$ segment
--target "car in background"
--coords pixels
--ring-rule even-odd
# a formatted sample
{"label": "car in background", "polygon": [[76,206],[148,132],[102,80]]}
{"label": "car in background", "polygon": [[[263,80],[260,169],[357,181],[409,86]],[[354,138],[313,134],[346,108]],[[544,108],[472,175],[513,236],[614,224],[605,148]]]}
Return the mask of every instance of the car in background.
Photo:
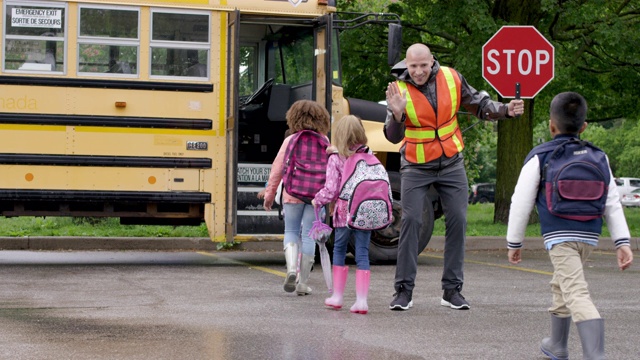
{"label": "car in background", "polygon": [[615,178],[615,182],[617,186],[618,192],[620,195],[621,201],[623,196],[630,193],[636,189],[640,188],[640,178],[621,177]]}
{"label": "car in background", "polygon": [[471,186],[470,190],[469,199],[469,204],[484,203],[495,202],[495,183],[479,183]]}
{"label": "car in background", "polygon": [[630,207],[635,206],[640,206],[640,188],[639,188],[627,194],[622,195],[621,198],[621,204],[624,206]]}

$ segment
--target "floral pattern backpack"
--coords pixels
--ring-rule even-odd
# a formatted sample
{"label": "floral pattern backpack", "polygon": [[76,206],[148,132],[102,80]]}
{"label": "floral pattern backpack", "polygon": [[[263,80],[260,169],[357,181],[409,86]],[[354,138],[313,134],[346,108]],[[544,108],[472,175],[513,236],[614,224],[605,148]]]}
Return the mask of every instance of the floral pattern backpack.
{"label": "floral pattern backpack", "polygon": [[393,202],[391,188],[387,171],[377,158],[372,154],[366,146],[361,146],[355,153],[347,158],[344,164],[340,193],[338,197],[339,201],[346,202],[347,212],[347,226],[352,229],[363,230],[379,230],[387,227],[393,222],[392,209]]}

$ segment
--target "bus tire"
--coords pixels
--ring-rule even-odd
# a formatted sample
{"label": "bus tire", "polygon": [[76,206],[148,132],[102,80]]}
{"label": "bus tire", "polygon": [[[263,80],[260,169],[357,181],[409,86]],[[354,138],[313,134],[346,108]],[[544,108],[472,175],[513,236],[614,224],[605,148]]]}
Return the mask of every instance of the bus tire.
{"label": "bus tire", "polygon": [[[401,180],[399,172],[389,172],[389,177],[391,184],[393,196],[393,213],[394,219],[391,225],[384,229],[372,232],[369,250],[369,260],[371,264],[384,264],[395,263],[397,258],[398,241],[400,231],[402,210],[401,193]],[[420,232],[419,247],[419,252],[423,251],[430,241],[434,225],[434,204],[439,207],[439,202],[436,192],[430,189],[425,200],[425,208],[423,214],[423,225]],[[350,239],[349,249],[351,253],[355,254],[355,244],[353,239]]]}

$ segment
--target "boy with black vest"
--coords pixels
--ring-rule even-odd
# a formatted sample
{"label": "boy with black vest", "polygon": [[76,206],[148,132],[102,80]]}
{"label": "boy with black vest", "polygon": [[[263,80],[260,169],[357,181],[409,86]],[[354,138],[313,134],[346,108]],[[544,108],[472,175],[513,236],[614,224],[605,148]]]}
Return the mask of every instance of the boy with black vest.
{"label": "boy with black vest", "polygon": [[[544,243],[554,267],[554,273],[551,281],[552,305],[549,309],[551,316],[551,336],[542,340],[541,349],[544,354],[553,359],[568,359],[567,340],[572,319],[576,324],[581,341],[584,359],[604,359],[604,321],[592,302],[584,276],[583,265],[598,241],[604,217],[617,250],[618,267],[623,271],[631,265],[633,257],[629,241],[630,235],[614,179],[606,155],[599,149],[583,141],[572,141],[582,146],[561,156],[584,157],[589,160],[601,159],[593,165],[595,172],[603,175],[602,185],[586,189],[581,184],[577,190],[574,185],[581,180],[567,180],[561,187],[566,185],[567,189],[558,190],[558,186],[547,186],[548,178],[543,175],[552,167],[550,160],[557,157],[556,147],[573,138],[577,140],[586,127],[587,103],[579,93],[565,92],[555,96],[551,103],[549,127],[553,141],[535,147],[525,159],[512,199],[507,234],[509,261],[514,264],[520,263],[522,242],[533,205],[537,206]],[[558,213],[555,206],[556,196],[562,196],[563,190],[574,195],[567,195],[567,200],[588,192],[593,195],[575,203],[575,213]],[[592,213],[592,208],[600,201],[601,213]],[[598,182],[589,180],[587,188]],[[599,194],[595,188],[602,188]],[[594,216],[585,216],[588,212]],[[598,194],[603,198],[598,200]]]}

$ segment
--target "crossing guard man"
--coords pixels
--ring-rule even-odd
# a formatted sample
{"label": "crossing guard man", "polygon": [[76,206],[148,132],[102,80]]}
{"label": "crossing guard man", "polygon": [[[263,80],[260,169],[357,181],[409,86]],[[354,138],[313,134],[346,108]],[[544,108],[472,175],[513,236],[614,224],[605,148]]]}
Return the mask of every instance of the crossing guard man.
{"label": "crossing guard man", "polygon": [[462,295],[467,203],[468,199],[468,183],[462,153],[464,143],[456,114],[461,106],[481,120],[500,120],[521,115],[524,111],[524,101],[512,100],[508,104],[492,101],[486,92],[479,92],[467,83],[464,77],[454,69],[440,65],[426,45],[417,43],[410,46],[406,52],[406,58],[392,68],[391,73],[397,80],[389,84],[386,91],[387,115],[384,130],[386,138],[394,144],[401,142],[401,180],[402,216],[396,268],[394,298],[390,305],[390,310],[406,310],[413,306],[412,295],[416,278],[420,231],[425,197],[430,186],[434,187],[440,197],[444,212],[446,231],[445,236],[444,267],[441,281],[443,292],[441,305],[456,309],[469,309],[470,305]]}

